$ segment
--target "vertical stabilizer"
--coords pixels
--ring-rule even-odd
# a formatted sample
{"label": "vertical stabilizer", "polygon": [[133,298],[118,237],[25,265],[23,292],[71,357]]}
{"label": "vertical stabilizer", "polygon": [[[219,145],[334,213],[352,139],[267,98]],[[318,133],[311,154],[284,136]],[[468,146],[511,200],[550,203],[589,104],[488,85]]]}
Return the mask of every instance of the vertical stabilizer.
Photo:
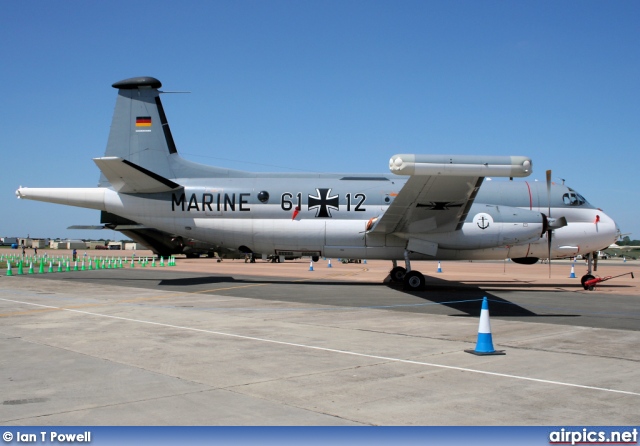
{"label": "vertical stabilizer", "polygon": [[[117,82],[111,85],[119,90],[105,154],[108,157],[119,157],[132,162],[156,174],[166,178],[175,178],[169,159],[170,155],[177,152],[159,96],[160,92],[161,82],[153,77],[135,77]],[[105,176],[101,174],[100,181],[100,186],[110,185]]]}

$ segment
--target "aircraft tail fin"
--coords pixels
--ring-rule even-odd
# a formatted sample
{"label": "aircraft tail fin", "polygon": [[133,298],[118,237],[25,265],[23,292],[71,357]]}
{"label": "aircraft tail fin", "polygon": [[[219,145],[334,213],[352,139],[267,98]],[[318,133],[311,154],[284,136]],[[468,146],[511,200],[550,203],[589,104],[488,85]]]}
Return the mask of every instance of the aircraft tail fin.
{"label": "aircraft tail fin", "polygon": [[[161,81],[152,77],[136,77],[116,82],[112,86],[118,90],[118,94],[104,159],[118,158],[134,164],[137,168],[165,179],[232,176],[251,176],[248,172],[220,168],[187,161],[179,156],[160,98]],[[104,187],[113,186],[102,165],[99,186]],[[126,168],[111,160],[110,165],[120,169]],[[147,179],[143,188],[154,188]]]}
{"label": "aircraft tail fin", "polygon": [[[167,122],[159,95],[160,81],[152,77],[137,77],[116,82],[112,86],[118,89],[118,94],[106,150],[105,157],[116,157],[124,159],[166,178],[174,177],[168,157],[172,154],[176,154],[177,150]],[[110,184],[104,173],[100,179],[100,186],[106,186]]]}

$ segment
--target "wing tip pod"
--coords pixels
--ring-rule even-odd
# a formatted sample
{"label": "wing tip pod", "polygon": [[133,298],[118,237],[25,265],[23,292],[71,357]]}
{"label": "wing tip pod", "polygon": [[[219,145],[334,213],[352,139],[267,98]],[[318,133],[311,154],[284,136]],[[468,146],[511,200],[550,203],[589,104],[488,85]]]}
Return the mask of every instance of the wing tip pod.
{"label": "wing tip pod", "polygon": [[532,174],[532,162],[529,157],[521,156],[486,156],[464,155],[431,155],[400,154],[392,156],[389,163],[390,172],[399,175],[431,175],[454,176],[477,176],[484,177],[488,176],[503,177],[524,177]]}

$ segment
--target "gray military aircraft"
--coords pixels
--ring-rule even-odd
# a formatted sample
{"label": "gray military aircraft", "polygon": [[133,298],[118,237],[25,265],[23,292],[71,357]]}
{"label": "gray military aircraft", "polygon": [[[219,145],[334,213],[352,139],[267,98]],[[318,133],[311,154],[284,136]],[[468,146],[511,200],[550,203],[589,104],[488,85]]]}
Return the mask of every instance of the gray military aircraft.
{"label": "gray military aircraft", "polygon": [[[422,290],[425,286],[425,276],[411,268],[410,260],[470,260],[510,258],[517,263],[532,264],[543,258],[563,258],[604,249],[617,240],[620,231],[612,219],[569,187],[553,184],[547,171],[547,183],[513,181],[513,177],[526,177],[532,173],[532,160],[523,156],[394,155],[389,162],[391,174],[355,174],[255,173],[197,164],[184,159],[178,154],[160,98],[161,82],[152,77],[136,77],[112,84],[118,94],[105,156],[93,159],[101,171],[100,184],[94,188],[19,188],[15,193],[21,198],[101,210],[166,233],[242,252],[284,256],[317,256],[392,260],[391,280],[402,282],[407,290]],[[507,177],[512,181],[484,181],[486,177]],[[591,264],[582,282],[592,277]],[[404,260],[405,267],[396,265],[398,260]]]}

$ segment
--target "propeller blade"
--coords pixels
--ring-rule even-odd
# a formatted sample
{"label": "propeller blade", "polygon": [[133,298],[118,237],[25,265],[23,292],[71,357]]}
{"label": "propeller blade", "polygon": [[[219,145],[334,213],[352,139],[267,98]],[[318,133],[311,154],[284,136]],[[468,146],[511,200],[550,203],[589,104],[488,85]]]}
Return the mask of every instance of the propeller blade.
{"label": "propeller blade", "polygon": [[[547,170],[546,173],[547,194],[548,208],[548,213],[547,218],[551,219],[550,207],[551,185],[552,170]],[[548,252],[549,274],[549,278],[551,278],[551,260],[552,234],[551,221],[547,232]]]}
{"label": "propeller blade", "polygon": [[546,174],[547,193],[548,205],[548,215],[549,219],[551,216],[550,209],[550,205],[551,185],[551,181],[552,171],[547,169]]}
{"label": "propeller blade", "polygon": [[552,234],[552,230],[547,231],[548,256],[548,260],[549,268],[548,266],[549,272],[549,278],[551,278],[551,254]]}

